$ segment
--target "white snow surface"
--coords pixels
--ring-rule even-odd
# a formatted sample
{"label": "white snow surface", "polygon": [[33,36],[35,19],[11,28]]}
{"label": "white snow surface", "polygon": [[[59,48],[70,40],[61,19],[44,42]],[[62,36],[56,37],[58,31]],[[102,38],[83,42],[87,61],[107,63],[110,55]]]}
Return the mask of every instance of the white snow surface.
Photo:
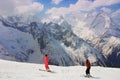
{"label": "white snow surface", "polygon": [[42,71],[38,70],[40,69],[44,70],[44,65],[42,64],[36,64],[26,63],[14,62],[10,61],[0,60],[0,80],[119,80],[120,78],[119,74],[120,72],[120,68],[112,68],[98,67],[94,67],[92,66],[91,70],[91,74],[93,77],[94,78],[90,78],[84,77],[85,73],[85,71],[86,67],[84,66],[76,66],[66,67],[56,66],[50,65],[50,69],[55,72],[53,73],[52,73],[44,71]]}
{"label": "white snow surface", "polygon": [[[10,60],[15,60],[15,56],[13,56],[14,55],[19,53],[20,52],[24,52],[29,49],[31,49],[35,52],[33,54],[29,55],[29,59],[28,62],[33,62],[31,63],[37,62],[35,63],[40,63],[42,62],[41,57],[44,57],[42,56],[41,55],[39,49],[39,47],[37,43],[37,40],[34,40],[32,36],[30,34],[22,32],[12,28],[3,26],[1,22],[0,23],[0,58]],[[7,54],[12,55],[12,57],[11,59],[11,56],[7,56],[7,57],[3,54]],[[12,48],[13,47],[15,48]],[[2,50],[3,49],[5,50]]]}

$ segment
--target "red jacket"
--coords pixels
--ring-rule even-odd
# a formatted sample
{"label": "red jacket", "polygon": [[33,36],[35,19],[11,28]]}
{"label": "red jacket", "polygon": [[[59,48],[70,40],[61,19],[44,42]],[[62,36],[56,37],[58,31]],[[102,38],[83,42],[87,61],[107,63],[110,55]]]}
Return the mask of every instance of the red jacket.
{"label": "red jacket", "polygon": [[48,56],[45,56],[44,59],[44,64],[47,65],[48,65],[49,61],[49,60]]}
{"label": "red jacket", "polygon": [[88,59],[86,62],[86,67],[89,68],[91,67],[90,61]]}

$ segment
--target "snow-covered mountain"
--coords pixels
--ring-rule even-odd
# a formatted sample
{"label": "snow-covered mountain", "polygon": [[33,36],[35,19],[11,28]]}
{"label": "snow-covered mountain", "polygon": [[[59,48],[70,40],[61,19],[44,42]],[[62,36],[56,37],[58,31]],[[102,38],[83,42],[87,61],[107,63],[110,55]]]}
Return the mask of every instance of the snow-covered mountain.
{"label": "snow-covered mountain", "polygon": [[92,67],[91,70],[91,75],[93,76],[92,78],[88,78],[84,77],[86,68],[85,66],[76,66],[66,67],[56,66],[50,65],[50,69],[54,72],[52,73],[44,71],[45,69],[44,70],[44,65],[42,64],[35,64],[25,63],[15,62],[0,60],[0,80],[45,80],[49,79],[50,80],[59,80],[57,79],[64,80],[118,80],[120,79],[119,72],[120,74],[120,69],[116,68],[108,68],[96,66],[97,67]]}
{"label": "snow-covered mountain", "polygon": [[[107,12],[101,11],[99,13],[89,14],[83,14],[63,16],[58,17],[58,16],[41,20],[36,20],[33,16],[32,19],[29,15],[29,18],[20,17],[16,16],[13,17],[9,17],[5,19],[2,17],[0,17],[1,26],[3,27],[0,27],[5,29],[4,30],[2,29],[1,34],[7,34],[5,37],[8,36],[5,40],[10,40],[11,38],[9,37],[11,35],[16,37],[17,38],[13,38],[12,37],[13,42],[7,42],[1,38],[1,43],[8,49],[10,49],[9,52],[16,55],[17,52],[17,60],[24,61],[41,63],[44,61],[42,61],[44,54],[49,54],[51,60],[50,64],[61,65],[67,66],[70,65],[80,64],[84,65],[84,62],[87,57],[90,58],[91,62],[95,65],[100,65],[109,66],[120,67],[120,61],[119,63],[120,55],[120,30],[119,17],[117,17],[120,11],[109,14],[105,13]],[[15,46],[16,44],[20,46],[19,50],[12,48],[8,47],[8,44],[13,45],[14,42]],[[21,37],[20,41],[24,43],[24,45],[22,44],[18,44],[19,42],[19,37]],[[30,56],[33,56],[33,54],[35,58],[31,58]],[[18,53],[21,56],[23,57],[18,57]],[[23,50],[22,49],[23,46],[26,46]],[[26,39],[26,35],[27,37],[29,39]],[[5,30],[6,32],[2,33]],[[11,33],[9,35],[8,31],[9,32]],[[2,37],[4,36],[2,35],[0,36]],[[16,36],[19,35],[21,36]]]}
{"label": "snow-covered mountain", "polygon": [[[120,26],[119,22],[120,20],[119,13],[120,13],[119,11],[113,12],[115,13],[107,14],[106,12],[102,11],[98,12],[100,13],[90,14],[85,14],[82,18],[81,20],[81,18],[73,16],[68,18],[68,23],[72,25],[74,27],[72,28],[75,34],[89,43],[101,52],[106,58],[109,66],[113,66],[120,67],[120,61],[119,63],[120,55]],[[75,23],[73,24],[73,21],[69,21],[74,18],[72,17],[76,17],[75,18],[76,21],[74,21]]]}
{"label": "snow-covered mountain", "polygon": [[[32,22],[20,22],[23,21],[18,19],[20,19],[19,17],[9,18],[4,19],[3,17],[0,17],[0,35],[0,41],[6,48],[10,53],[9,54],[13,53],[12,54],[16,60],[21,61],[33,62],[37,63],[41,63],[43,62],[42,58],[43,59],[44,54],[48,54],[50,58],[50,64],[63,66],[67,66],[79,64],[84,65],[85,59],[88,58],[89,58],[94,65],[99,65],[106,66],[106,61],[104,57],[98,50],[91,46],[85,41],[77,36],[73,33],[71,27],[68,26],[66,22],[60,22],[62,23],[58,25],[58,24],[51,22],[47,23],[37,22],[36,21]],[[12,22],[11,20],[12,18]],[[4,37],[3,35],[4,33]]]}
{"label": "snow-covered mountain", "polygon": [[0,43],[0,59],[11,60],[15,61],[15,59],[13,55],[12,54],[8,54],[10,53],[5,49],[7,48],[4,48]]}
{"label": "snow-covered mountain", "polygon": [[[32,36],[28,33],[25,33],[13,28],[9,27],[5,27],[4,25],[8,26],[7,23],[4,23],[0,21],[0,42],[1,46],[5,46],[4,47],[8,52],[9,55],[13,55],[11,56],[14,57],[16,61],[23,61],[36,62],[40,62],[40,56],[41,58],[39,47],[36,40],[34,40]],[[35,60],[31,60],[34,58],[35,58]],[[10,26],[10,23],[9,24]]]}

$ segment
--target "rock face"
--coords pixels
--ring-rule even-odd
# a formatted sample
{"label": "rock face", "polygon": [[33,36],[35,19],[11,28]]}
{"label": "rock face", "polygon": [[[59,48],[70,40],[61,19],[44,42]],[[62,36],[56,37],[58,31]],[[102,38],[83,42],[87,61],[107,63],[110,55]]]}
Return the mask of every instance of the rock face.
{"label": "rock face", "polygon": [[[16,32],[19,31],[19,34],[20,36],[24,34],[23,40],[22,43],[26,43],[29,44],[24,44],[24,46],[22,48],[20,47],[20,50],[16,52],[13,48],[7,48],[8,50],[12,52],[16,60],[21,61],[33,62],[42,63],[43,61],[43,56],[46,54],[48,54],[50,58],[50,64],[61,66],[70,66],[79,64],[84,65],[85,59],[88,58],[92,61],[90,62],[94,64],[92,65],[97,65],[106,66],[106,60],[105,58],[98,50],[91,46],[85,41],[74,34],[69,26],[61,26],[57,24],[51,22],[47,23],[35,22],[28,22],[30,23],[24,22],[25,23],[19,22],[15,17],[14,19],[16,20],[12,20],[12,23],[10,19],[5,19],[1,17],[0,20],[2,28],[3,27],[11,29],[12,31],[16,30]],[[35,45],[35,43],[38,47],[34,49],[33,48],[32,44],[28,43],[31,40],[29,39],[31,39],[33,43],[34,41],[33,45]],[[27,37],[29,38],[27,43],[24,41],[25,37]],[[23,44],[16,45],[18,46],[13,45],[14,48],[14,46],[16,47],[23,45]],[[37,49],[38,53],[36,54],[35,49]],[[11,44],[17,43],[13,41]],[[18,44],[20,42],[22,42],[18,40]],[[18,38],[19,38],[19,36],[15,37]],[[30,34],[29,35],[29,36],[26,35]],[[18,50],[16,48],[14,49]],[[18,34],[17,32],[16,34]],[[32,39],[31,37],[32,35]],[[22,50],[23,48],[23,52]],[[35,57],[32,57],[33,56]]]}
{"label": "rock face", "polygon": [[96,48],[100,50],[101,50],[101,51],[106,58],[107,60],[107,65],[109,66],[120,67],[120,61],[119,63],[120,55],[120,33],[119,34],[120,30],[120,25],[116,23],[115,19],[113,18],[112,18],[105,13],[104,12],[100,12],[102,13],[99,13],[93,21],[91,25],[93,27],[91,28],[98,36],[99,34],[99,39],[97,39],[97,44],[95,41],[95,43],[93,42]]}
{"label": "rock face", "polygon": [[102,52],[103,52],[105,57],[106,57],[107,61],[107,65],[113,67],[120,67],[119,63],[120,64],[119,60],[120,58],[120,39],[112,36],[110,39],[109,37],[109,39],[104,46],[103,45]]}
{"label": "rock face", "polygon": [[[102,11],[100,12],[95,15],[89,15],[85,18],[84,19],[84,25],[82,24],[78,26],[76,26],[73,28],[76,33],[76,35],[77,35],[89,43],[94,46],[94,48],[99,50],[105,57],[107,61],[107,66],[118,67],[120,67],[120,62],[119,64],[120,56],[119,58],[120,54],[119,55],[120,51],[120,24],[117,22],[120,21],[120,17],[116,14],[112,15],[113,14],[109,15],[106,12]],[[79,20],[81,21],[78,21],[78,23],[83,23],[83,20]],[[78,31],[79,29],[79,33]]]}

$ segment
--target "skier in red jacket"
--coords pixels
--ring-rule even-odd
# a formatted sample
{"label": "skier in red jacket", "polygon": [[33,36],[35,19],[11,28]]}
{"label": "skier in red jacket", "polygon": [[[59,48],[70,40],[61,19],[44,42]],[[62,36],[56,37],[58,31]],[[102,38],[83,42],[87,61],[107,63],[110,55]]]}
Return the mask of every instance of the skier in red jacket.
{"label": "skier in red jacket", "polygon": [[86,63],[86,68],[87,66],[86,72],[86,76],[90,77],[90,72],[91,64],[89,60],[87,58]]}
{"label": "skier in red jacket", "polygon": [[49,64],[49,59],[47,53],[44,57],[44,62],[46,71],[50,71],[48,64]]}

